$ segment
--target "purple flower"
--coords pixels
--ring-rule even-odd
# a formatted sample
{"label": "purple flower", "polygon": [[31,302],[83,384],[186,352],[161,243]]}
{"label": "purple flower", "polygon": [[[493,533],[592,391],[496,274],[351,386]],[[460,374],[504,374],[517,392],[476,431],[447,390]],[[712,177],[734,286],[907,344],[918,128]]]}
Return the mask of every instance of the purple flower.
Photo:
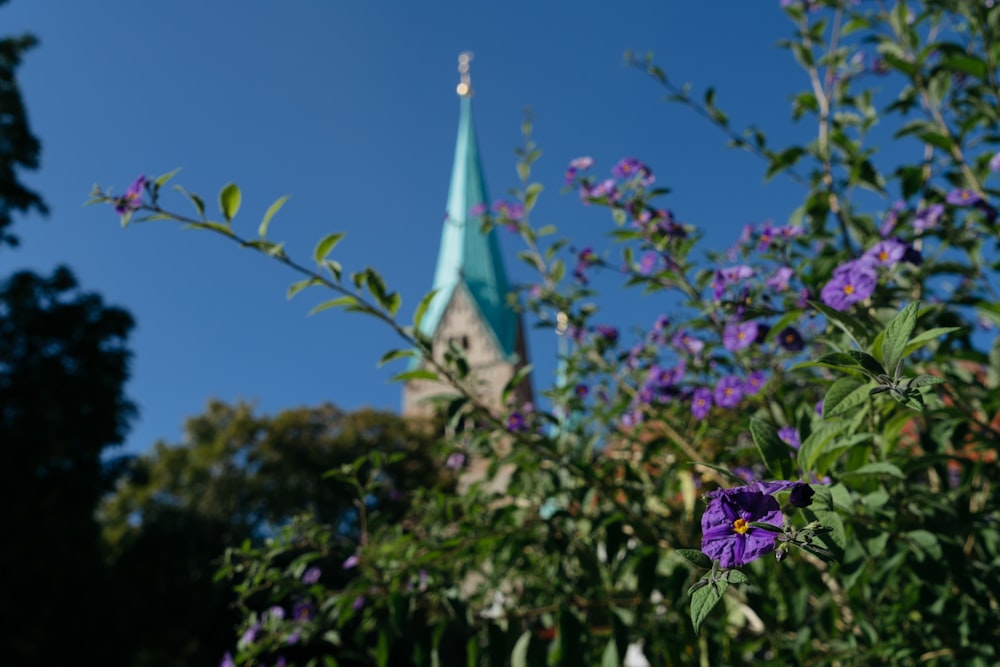
{"label": "purple flower", "polygon": [[248,646],[254,642],[259,632],[261,627],[259,623],[255,623],[245,631],[238,642],[237,646],[243,647]]}
{"label": "purple flower", "polygon": [[876,275],[874,269],[868,262],[861,260],[852,260],[839,266],[834,270],[832,278],[822,289],[820,297],[824,304],[838,311],[844,311],[852,305],[869,297],[874,291],[876,284]]}
{"label": "purple flower", "polygon": [[648,186],[655,182],[655,178],[649,168],[637,159],[633,158],[624,158],[617,163],[612,169],[612,174],[618,178],[626,181],[636,179],[641,186]]}
{"label": "purple flower", "polygon": [[524,417],[521,412],[515,411],[510,413],[507,418],[506,425],[507,430],[513,433],[517,433],[525,431],[527,427]]}
{"label": "purple flower", "polygon": [[900,213],[905,209],[905,201],[897,200],[891,207],[887,213],[885,219],[879,229],[880,236],[884,238],[888,236],[896,226]]}
{"label": "purple flower", "polygon": [[612,326],[604,325],[599,325],[594,328],[600,340],[598,341],[611,345],[615,345],[619,338],[619,334],[618,329]]}
{"label": "purple flower", "polygon": [[285,642],[289,645],[293,645],[297,644],[301,637],[301,631],[297,629],[290,633]]}
{"label": "purple flower", "polygon": [[140,175],[128,188],[124,195],[115,199],[115,210],[117,214],[124,215],[139,209],[142,204],[142,196],[146,183],[145,175]]}
{"label": "purple flower", "polygon": [[311,585],[317,583],[321,574],[320,568],[315,566],[307,569],[302,576],[302,582],[308,585]]}
{"label": "purple flower", "polygon": [[764,372],[759,370],[755,370],[748,375],[745,384],[745,392],[749,395],[754,395],[758,393],[766,381],[766,376]]}
{"label": "purple flower", "polygon": [[575,386],[574,392],[578,397],[582,398],[587,396],[589,392],[589,388],[586,384],[580,383]]}
{"label": "purple flower", "polygon": [[283,620],[285,617],[285,611],[281,606],[275,605],[270,607],[266,610],[265,615],[267,618],[279,621]]}
{"label": "purple flower", "polygon": [[732,352],[748,347],[755,342],[758,331],[758,326],[756,322],[751,321],[740,323],[730,323],[725,326],[723,337],[723,343],[725,348]]}
{"label": "purple flower", "polygon": [[800,436],[798,430],[792,426],[785,426],[778,430],[778,438],[795,449],[799,449],[801,445]]}
{"label": "purple flower", "polygon": [[797,352],[804,349],[804,341],[800,332],[795,328],[791,326],[786,326],[777,336],[777,341],[780,346],[786,350],[793,352]]}
{"label": "purple flower", "polygon": [[734,376],[727,376],[720,379],[716,385],[713,394],[715,404],[727,408],[734,408],[738,406],[744,395],[744,383],[741,378]]}
{"label": "purple flower", "polygon": [[358,555],[354,554],[346,559],[342,564],[342,569],[347,570],[351,569],[355,567],[360,563],[360,559]]}
{"label": "purple flower", "polygon": [[642,275],[649,275],[654,271],[660,257],[658,253],[651,251],[646,251],[643,255],[640,261],[639,272]]}
{"label": "purple flower", "polygon": [[775,547],[776,534],[770,531],[750,526],[755,521],[781,526],[782,516],[777,500],[770,495],[760,491],[756,485],[723,489],[706,494],[709,504],[702,517],[702,528],[703,534],[702,551],[723,568],[739,567],[773,551]]}
{"label": "purple flower", "polygon": [[974,191],[970,189],[959,189],[957,188],[950,191],[946,196],[946,202],[956,206],[972,206],[982,201],[981,197]]}
{"label": "purple flower", "polygon": [[934,205],[918,210],[915,216],[913,226],[915,231],[922,232],[936,226],[940,218],[945,213],[945,206],[942,204],[932,204]]}
{"label": "purple flower", "polygon": [[589,186],[581,187],[580,195],[583,200],[606,198],[611,202],[615,202],[621,197],[615,179],[607,179],[593,186]]}
{"label": "purple flower", "polygon": [[681,350],[693,355],[698,355],[704,347],[704,342],[688,334],[683,330],[679,330],[674,336],[671,341],[674,346]]}
{"label": "purple flower", "polygon": [[353,602],[352,607],[355,611],[359,611],[363,607],[365,603],[365,596],[357,596]]}
{"label": "purple flower", "polygon": [[1000,171],[1000,152],[995,153],[989,161],[988,165],[990,170],[994,172]]}
{"label": "purple flower", "polygon": [[794,271],[791,267],[784,266],[778,268],[773,275],[772,275],[765,280],[765,285],[779,292],[788,289],[789,281],[793,275]]}
{"label": "purple flower", "polygon": [[756,274],[751,267],[744,265],[739,265],[716,270],[713,282],[713,295],[716,300],[720,299],[727,287],[738,282],[743,279],[751,277]]}
{"label": "purple flower", "polygon": [[565,177],[565,182],[567,186],[572,185],[578,173],[590,168],[593,164],[593,159],[585,156],[576,158],[570,161]]}
{"label": "purple flower", "polygon": [[304,621],[311,620],[315,613],[315,607],[309,602],[299,600],[293,605],[292,614],[293,619],[297,621]]}
{"label": "purple flower", "polygon": [[232,656],[229,652],[226,652],[223,657],[222,661],[220,663],[219,667],[236,667],[235,662]]}
{"label": "purple flower", "polygon": [[510,202],[499,200],[493,203],[493,212],[498,216],[507,221],[515,222],[522,221],[524,214],[524,210],[522,205],[518,202],[514,201]]}
{"label": "purple flower", "polygon": [[481,202],[475,205],[469,209],[469,215],[473,217],[477,217],[482,215],[486,213],[488,209],[487,205]]}
{"label": "purple flower", "polygon": [[864,253],[863,258],[878,266],[883,266],[890,267],[903,259],[909,246],[896,238],[888,238],[877,243],[871,248]]}
{"label": "purple flower", "polygon": [[712,392],[706,388],[698,388],[693,393],[691,409],[694,417],[700,420],[705,418],[712,407],[713,403],[712,398]]}
{"label": "purple flower", "polygon": [[761,227],[758,243],[758,251],[763,251],[770,247],[777,235],[775,227],[769,222],[764,222]]}
{"label": "purple flower", "polygon": [[459,470],[464,466],[465,460],[465,455],[462,453],[454,453],[449,455],[445,464],[448,469],[453,470]]}
{"label": "purple flower", "polygon": [[584,247],[578,254],[577,263],[574,269],[574,277],[581,283],[587,283],[586,270],[597,261],[596,253],[589,247]]}

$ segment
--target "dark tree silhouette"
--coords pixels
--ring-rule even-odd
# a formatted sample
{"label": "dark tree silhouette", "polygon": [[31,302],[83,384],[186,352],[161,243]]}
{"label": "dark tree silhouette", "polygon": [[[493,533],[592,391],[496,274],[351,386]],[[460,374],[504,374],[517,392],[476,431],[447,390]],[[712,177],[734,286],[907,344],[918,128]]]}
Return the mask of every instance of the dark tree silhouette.
{"label": "dark tree silhouette", "polygon": [[[133,409],[122,393],[130,357],[124,343],[133,323],[126,311],[105,306],[99,296],[81,292],[68,268],[57,268],[49,278],[24,271],[0,282],[0,509],[5,533],[0,555],[0,643],[4,648],[3,663],[29,667],[80,663],[111,664],[112,643],[109,639],[108,578],[101,535],[95,514],[99,501],[110,489],[116,466],[103,457],[107,448],[122,442]],[[18,244],[10,229],[15,213],[47,212],[42,198],[19,181],[20,171],[37,168],[40,145],[32,133],[15,75],[23,54],[36,43],[31,35],[0,38],[0,246]]]}
{"label": "dark tree silhouette", "polygon": [[102,496],[111,488],[112,467],[101,461],[104,450],[122,442],[133,409],[122,393],[130,356],[124,344],[133,320],[125,311],[105,306],[97,295],[81,293],[69,271],[61,267],[49,278],[21,272],[0,285],[0,445],[4,462],[0,466],[0,504],[6,537],[0,559],[0,639],[11,665],[70,664],[85,648],[93,656],[108,650],[99,643],[109,635],[102,620],[106,577],[95,510]]}
{"label": "dark tree silhouette", "polygon": [[[23,185],[17,177],[20,169],[37,169],[39,161],[40,143],[30,130],[26,112],[17,82],[16,73],[23,54],[37,43],[32,35],[0,38],[0,245],[17,245],[17,239],[9,230],[13,213],[34,210],[45,214],[47,210],[40,196]],[[0,0],[0,7],[8,1]]]}

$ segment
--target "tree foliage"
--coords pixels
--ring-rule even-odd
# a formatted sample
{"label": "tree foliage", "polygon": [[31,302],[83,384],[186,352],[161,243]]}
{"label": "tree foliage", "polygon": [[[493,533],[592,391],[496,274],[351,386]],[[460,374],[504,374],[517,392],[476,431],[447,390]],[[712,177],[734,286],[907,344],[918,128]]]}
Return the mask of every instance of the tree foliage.
{"label": "tree foliage", "polygon": [[[19,179],[19,171],[26,169],[36,169],[39,164],[40,143],[31,131],[16,75],[24,53],[36,45],[37,41],[31,34],[0,38],[0,248],[5,244],[16,245],[18,239],[9,231],[14,213],[33,210],[44,213],[47,209],[41,197],[23,184]],[[7,0],[1,0],[0,5],[5,4]]]}
{"label": "tree foliage", "polygon": [[[76,652],[71,644],[96,644],[95,651],[103,651],[105,635],[92,612],[91,600],[103,598],[107,574],[103,566],[100,531],[94,515],[98,502],[111,487],[116,465],[103,456],[108,448],[122,443],[133,408],[122,391],[128,375],[129,353],[125,345],[133,321],[125,311],[105,305],[97,295],[80,292],[69,270],[57,269],[50,278],[19,272],[0,285],[0,438],[4,461],[0,469],[0,507],[4,508],[6,529],[19,538],[6,540],[0,567],[9,574],[0,579],[0,626],[12,662],[20,664],[60,664]],[[59,633],[63,641],[51,642],[52,633]]]}
{"label": "tree foliage", "polygon": [[124,664],[153,667],[215,663],[231,641],[232,627],[239,622],[230,585],[214,577],[227,547],[240,544],[256,545],[285,528],[294,516],[309,515],[317,522],[334,527],[343,542],[354,537],[358,523],[353,490],[323,477],[326,471],[347,465],[374,452],[399,455],[397,461],[385,469],[384,483],[366,501],[371,512],[391,522],[403,514],[415,488],[452,485],[454,480],[437,465],[435,428],[430,422],[405,420],[393,414],[369,409],[347,412],[328,404],[313,408],[288,409],[273,416],[259,415],[248,403],[227,404],[212,400],[203,414],[188,419],[181,444],[158,443],[150,452],[133,460],[114,492],[105,499],[100,514],[105,537],[110,549]]}

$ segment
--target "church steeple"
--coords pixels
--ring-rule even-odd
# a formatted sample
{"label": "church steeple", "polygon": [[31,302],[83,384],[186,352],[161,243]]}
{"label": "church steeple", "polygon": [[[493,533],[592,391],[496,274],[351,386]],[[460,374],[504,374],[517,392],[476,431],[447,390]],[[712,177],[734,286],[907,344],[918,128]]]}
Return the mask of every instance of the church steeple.
{"label": "church steeple", "polygon": [[[463,53],[459,58],[460,83],[456,89],[460,98],[459,120],[452,173],[433,286],[436,292],[421,322],[420,331],[434,341],[435,355],[452,341],[464,348],[473,370],[478,370],[484,385],[494,385],[504,376],[503,383],[525,362],[524,338],[519,316],[508,304],[507,295],[510,290],[496,231],[482,232],[482,216],[489,202],[471,110],[472,90],[469,69],[471,53]],[[417,400],[431,394],[431,388],[418,381],[409,383],[404,390],[404,412],[415,412]],[[494,403],[499,401],[500,386],[486,388],[496,395]]]}

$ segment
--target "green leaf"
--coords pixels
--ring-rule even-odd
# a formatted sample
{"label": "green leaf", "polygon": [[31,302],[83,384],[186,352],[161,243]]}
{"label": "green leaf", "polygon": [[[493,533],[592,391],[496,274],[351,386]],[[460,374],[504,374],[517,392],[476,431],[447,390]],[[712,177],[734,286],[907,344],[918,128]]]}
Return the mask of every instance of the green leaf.
{"label": "green leaf", "polygon": [[510,395],[532,370],[533,366],[528,364],[517,370],[517,371],[505,385],[502,391],[501,402],[505,403]]}
{"label": "green leaf", "polygon": [[884,338],[882,342],[882,360],[889,373],[894,373],[897,366],[902,359],[904,351],[916,324],[919,308],[919,302],[912,302],[902,309],[893,319],[886,328]]}
{"label": "green leaf", "polygon": [[693,461],[688,464],[712,469],[717,472],[726,479],[737,484],[745,484],[745,480],[732,472],[727,468],[718,465],[700,461]]}
{"label": "green leaf", "polygon": [[866,371],[871,375],[877,377],[886,374],[886,368],[874,357],[867,353],[855,350],[848,350],[847,354],[854,358],[857,363]]}
{"label": "green leaf", "polygon": [[321,285],[324,283],[319,279],[314,277],[298,281],[290,285],[287,291],[287,298],[290,299],[303,290],[309,287],[317,285]]}
{"label": "green leaf", "polygon": [[854,470],[842,473],[839,475],[843,478],[856,476],[873,475],[888,475],[900,479],[904,479],[906,475],[896,466],[887,462],[874,462],[862,466]]}
{"label": "green leaf", "polygon": [[415,329],[419,329],[424,316],[430,304],[439,290],[432,290],[423,297],[416,308],[413,318],[413,325]]}
{"label": "green leaf", "polygon": [[840,414],[866,401],[872,388],[878,385],[873,382],[862,382],[854,377],[843,377],[834,382],[827,392],[823,400],[823,418],[827,419]]}
{"label": "green leaf", "polygon": [[859,433],[850,436],[833,438],[829,440],[819,448],[813,460],[813,466],[812,471],[815,475],[820,476],[826,474],[832,464],[847,450],[859,444],[872,440],[872,434],[868,433]]}
{"label": "green leaf", "polygon": [[344,238],[345,233],[337,232],[326,236],[318,242],[314,250],[314,260],[318,263],[323,262],[336,245]]}
{"label": "green leaf", "polygon": [[527,630],[522,633],[516,642],[510,657],[511,663],[511,667],[529,667],[527,660],[528,649],[531,639],[531,631]]}
{"label": "green leaf", "polygon": [[808,508],[804,508],[803,513],[809,521],[817,520],[830,531],[819,536],[819,540],[832,550],[837,558],[841,558],[847,543],[846,532],[842,520],[834,506],[831,489],[825,486],[812,486],[815,492],[812,505]]}
{"label": "green leaf", "polygon": [[177,168],[160,176],[155,179],[153,183],[154,184],[154,188],[159,189],[164,185],[178,173],[182,170],[179,168]]}
{"label": "green leaf", "polygon": [[233,183],[229,183],[222,188],[219,197],[219,203],[220,209],[227,223],[232,221],[240,208],[241,200],[241,193],[239,188]]}
{"label": "green leaf", "polygon": [[350,306],[357,305],[358,301],[354,296],[347,295],[329,300],[321,303],[311,309],[308,314],[310,316],[331,308],[342,306]]}
{"label": "green leaf", "polygon": [[959,71],[970,75],[980,79],[985,79],[989,71],[988,65],[983,61],[968,54],[952,54],[943,58],[940,63],[940,67]]}
{"label": "green leaf", "polygon": [[265,238],[270,222],[273,217],[283,206],[289,198],[289,196],[285,195],[276,200],[267,210],[258,229],[258,233],[261,238]]}
{"label": "green leaf", "polygon": [[849,425],[849,420],[843,419],[824,421],[819,424],[802,443],[798,453],[798,460],[800,468],[806,473],[813,472],[816,460],[827,443],[834,438],[840,435]]}
{"label": "green leaf", "polygon": [[229,226],[216,222],[208,221],[206,222],[196,223],[192,226],[203,229],[209,229],[218,232],[227,236],[232,237],[233,233]]}
{"label": "green leaf", "polygon": [[697,634],[701,625],[713,608],[722,598],[729,585],[727,581],[718,581],[716,582],[709,582],[696,590],[691,595],[691,601],[690,614],[694,629]]}
{"label": "green leaf", "polygon": [[923,561],[923,554],[930,556],[932,560],[939,560],[942,556],[942,549],[936,535],[928,530],[919,529],[905,533],[905,538],[921,553],[919,559]]}
{"label": "green leaf", "polygon": [[867,327],[854,317],[846,313],[838,311],[820,302],[810,301],[808,303],[827,317],[830,322],[841,329],[848,335],[858,348],[865,349],[870,338],[870,333]]}
{"label": "green leaf", "polygon": [[750,422],[750,431],[755,444],[766,466],[772,474],[780,479],[787,479],[793,474],[792,463],[789,446],[779,438],[777,427],[772,424],[757,417],[753,417]]}
{"label": "green leaf", "polygon": [[424,369],[418,369],[400,373],[392,377],[391,381],[396,382],[400,382],[419,379],[426,380],[435,381],[439,379],[437,374],[432,371]]}
{"label": "green leaf", "polygon": [[903,351],[902,355],[904,358],[931,342],[944,335],[962,330],[962,327],[935,327],[919,334],[910,339]]}
{"label": "green leaf", "polygon": [[539,183],[532,183],[526,188],[524,205],[525,211],[530,211],[534,206],[540,193],[542,192],[543,186]]}
{"label": "green leaf", "polygon": [[188,198],[192,203],[197,213],[199,218],[203,219],[205,218],[204,211],[204,203],[201,197],[196,194],[188,192],[186,189],[179,185],[175,185],[174,189]]}
{"label": "green leaf", "polygon": [[412,349],[395,349],[387,352],[381,357],[376,366],[380,367],[391,361],[401,358],[407,358],[416,356],[416,351]]}
{"label": "green leaf", "polygon": [[706,569],[710,569],[712,565],[711,559],[702,552],[694,549],[676,549],[675,553],[682,557],[694,566]]}
{"label": "green leaf", "polygon": [[620,667],[620,660],[616,641],[614,637],[611,637],[604,650],[602,656],[601,667]]}
{"label": "green leaf", "polygon": [[[725,572],[725,580],[733,584],[746,584],[750,583],[750,579],[746,574],[739,570],[732,569]],[[768,524],[760,524],[764,526]]]}

